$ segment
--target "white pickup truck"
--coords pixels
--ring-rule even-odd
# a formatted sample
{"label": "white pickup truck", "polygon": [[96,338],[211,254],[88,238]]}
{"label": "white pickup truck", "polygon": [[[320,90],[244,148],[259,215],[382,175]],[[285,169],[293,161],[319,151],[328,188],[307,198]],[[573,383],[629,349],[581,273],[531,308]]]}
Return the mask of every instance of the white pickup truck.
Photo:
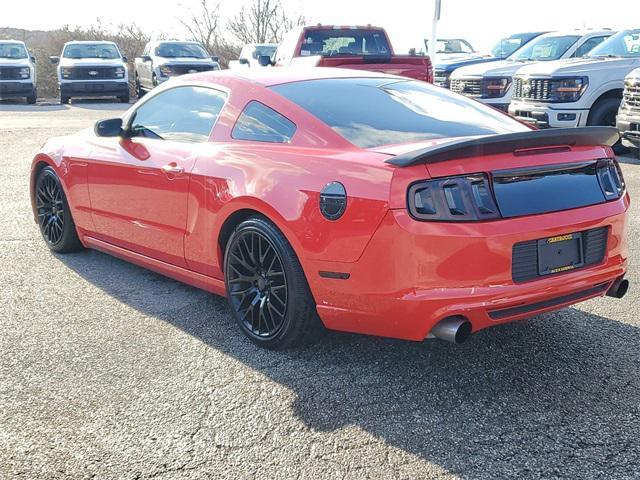
{"label": "white pickup truck", "polygon": [[135,58],[135,83],[136,93],[139,98],[156,86],[172,77],[190,73],[215,70],[219,70],[218,57],[210,55],[200,43],[183,41],[165,40],[148,42],[145,47],[142,56]]}
{"label": "white pickup truck", "polygon": [[608,30],[568,30],[570,31],[553,32],[541,35],[517,50],[505,60],[501,61],[473,65],[456,69],[450,76],[450,89],[455,92],[463,94],[507,112],[513,92],[513,76],[523,67],[530,64],[541,65],[555,60],[576,57],[582,57],[614,33]]}
{"label": "white pickup truck", "polygon": [[616,124],[622,136],[622,144],[626,147],[639,149],[637,153],[640,157],[640,67],[627,74],[624,83],[623,99],[618,112]]}
{"label": "white pickup truck", "polygon": [[238,60],[233,60],[229,62],[229,69],[254,68],[262,67],[261,66],[258,59],[262,56],[272,57],[278,46],[278,44],[272,44],[269,43],[265,44],[247,44],[242,49]]}
{"label": "white pickup truck", "polygon": [[115,42],[105,41],[71,41],[64,44],[61,56],[50,56],[51,62],[57,65],[57,73],[61,104],[67,104],[71,98],[106,97],[115,97],[124,103],[129,103],[129,93],[127,59],[121,52]]}
{"label": "white pickup truck", "polygon": [[37,96],[36,83],[36,71],[35,58],[30,55],[24,42],[13,40],[0,40],[0,99],[11,98],[19,98],[24,97],[29,104],[35,104]]}
{"label": "white pickup truck", "polygon": [[616,115],[622,99],[625,76],[634,69],[640,66],[640,29],[622,31],[611,37],[583,57],[569,60],[537,64],[522,68],[514,78],[513,99],[509,107],[509,113],[519,119],[543,127],[573,127],[589,125],[616,126]]}

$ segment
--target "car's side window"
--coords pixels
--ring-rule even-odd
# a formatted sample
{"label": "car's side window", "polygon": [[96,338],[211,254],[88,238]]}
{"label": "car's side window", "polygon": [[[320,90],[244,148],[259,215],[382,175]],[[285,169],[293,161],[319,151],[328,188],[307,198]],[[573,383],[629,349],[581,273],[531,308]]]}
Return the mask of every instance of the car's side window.
{"label": "car's side window", "polygon": [[151,138],[187,142],[202,142],[207,141],[215,123],[225,103],[226,95],[222,92],[211,88],[192,86],[182,86],[167,90],[150,99],[139,107],[133,115],[129,129],[130,136]]}
{"label": "car's side window", "polygon": [[232,131],[232,136],[234,139],[277,143],[288,143],[296,132],[296,125],[288,119],[273,109],[257,101],[251,101],[247,105],[239,117]]}
{"label": "car's side window", "polygon": [[608,38],[607,36],[600,36],[598,37],[593,37],[587,40],[581,45],[578,47],[573,55],[574,57],[579,58],[584,56],[588,53],[594,48]]}

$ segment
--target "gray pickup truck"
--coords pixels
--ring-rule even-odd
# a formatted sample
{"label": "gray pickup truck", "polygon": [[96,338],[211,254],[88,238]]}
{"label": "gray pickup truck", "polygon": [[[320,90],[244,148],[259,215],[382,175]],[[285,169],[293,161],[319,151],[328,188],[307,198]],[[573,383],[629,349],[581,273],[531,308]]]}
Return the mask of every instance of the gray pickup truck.
{"label": "gray pickup truck", "polygon": [[151,41],[145,46],[142,56],[135,58],[135,83],[136,93],[139,98],[159,84],[175,76],[191,73],[214,70],[219,70],[218,57],[210,55],[200,43],[180,41],[163,41]]}

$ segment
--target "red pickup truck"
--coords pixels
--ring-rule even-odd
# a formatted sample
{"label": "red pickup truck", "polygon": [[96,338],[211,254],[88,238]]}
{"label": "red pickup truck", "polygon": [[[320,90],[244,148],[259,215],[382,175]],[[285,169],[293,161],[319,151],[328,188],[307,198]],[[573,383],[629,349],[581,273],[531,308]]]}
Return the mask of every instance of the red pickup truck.
{"label": "red pickup truck", "polygon": [[316,26],[301,26],[287,33],[278,47],[273,59],[266,57],[258,59],[261,65],[290,66],[313,66],[336,67],[374,71],[403,76],[428,82],[433,82],[433,69],[429,56],[407,55],[395,55],[385,29],[369,26],[364,27],[352,26],[334,26],[318,25]]}

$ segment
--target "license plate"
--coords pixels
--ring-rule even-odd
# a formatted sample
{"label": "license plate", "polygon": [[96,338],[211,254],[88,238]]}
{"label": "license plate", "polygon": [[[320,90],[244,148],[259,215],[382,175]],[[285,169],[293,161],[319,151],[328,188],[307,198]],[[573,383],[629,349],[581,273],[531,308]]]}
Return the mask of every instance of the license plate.
{"label": "license plate", "polygon": [[564,235],[538,240],[538,265],[539,275],[546,275],[569,271],[584,265],[584,260],[582,244],[582,233],[573,233]]}
{"label": "license plate", "polygon": [[104,89],[104,85],[98,84],[88,84],[85,86],[86,90],[86,91],[90,91],[92,92],[97,91],[101,91]]}

